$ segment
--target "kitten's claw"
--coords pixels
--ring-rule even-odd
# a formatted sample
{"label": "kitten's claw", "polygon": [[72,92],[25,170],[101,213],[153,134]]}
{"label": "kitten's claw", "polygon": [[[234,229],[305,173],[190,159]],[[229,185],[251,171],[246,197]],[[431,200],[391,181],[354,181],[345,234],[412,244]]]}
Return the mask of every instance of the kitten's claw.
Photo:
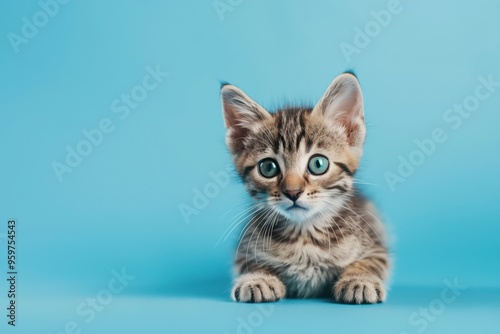
{"label": "kitten's claw", "polygon": [[376,277],[347,277],[345,278],[341,278],[335,285],[333,291],[335,300],[342,303],[357,304],[370,304],[383,302],[386,298],[386,291],[382,280]]}
{"label": "kitten's claw", "polygon": [[283,283],[276,276],[262,273],[248,273],[240,276],[235,282],[231,295],[233,300],[239,302],[271,302],[279,300],[285,297],[286,289]]}

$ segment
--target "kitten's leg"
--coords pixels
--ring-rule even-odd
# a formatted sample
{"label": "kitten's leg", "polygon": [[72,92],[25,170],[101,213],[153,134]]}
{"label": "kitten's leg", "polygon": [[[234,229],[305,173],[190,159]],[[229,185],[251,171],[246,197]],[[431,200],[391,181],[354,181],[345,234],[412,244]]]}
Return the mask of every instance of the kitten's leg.
{"label": "kitten's leg", "polygon": [[333,288],[333,293],[334,297],[338,302],[359,304],[366,303],[376,303],[385,301],[386,297],[386,292],[384,284],[384,280],[387,276],[388,272],[388,264],[387,253],[364,258],[349,265],[343,270]]}
{"label": "kitten's leg", "polygon": [[277,276],[260,271],[256,272],[243,274],[236,279],[231,293],[232,299],[238,302],[270,302],[279,300],[285,297],[286,291],[285,286]]}

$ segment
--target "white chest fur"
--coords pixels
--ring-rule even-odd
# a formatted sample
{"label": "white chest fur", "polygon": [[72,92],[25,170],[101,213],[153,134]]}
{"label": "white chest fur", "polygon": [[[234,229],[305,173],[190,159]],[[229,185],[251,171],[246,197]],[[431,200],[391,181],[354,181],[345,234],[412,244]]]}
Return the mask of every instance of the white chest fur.
{"label": "white chest fur", "polygon": [[290,297],[311,297],[320,296],[331,290],[333,284],[341,269],[354,261],[358,258],[361,251],[360,247],[354,236],[350,236],[336,243],[330,245],[326,248],[315,245],[311,243],[298,242],[289,244],[281,244],[271,252],[271,259],[269,259],[280,274],[280,277],[287,287],[287,295]]}

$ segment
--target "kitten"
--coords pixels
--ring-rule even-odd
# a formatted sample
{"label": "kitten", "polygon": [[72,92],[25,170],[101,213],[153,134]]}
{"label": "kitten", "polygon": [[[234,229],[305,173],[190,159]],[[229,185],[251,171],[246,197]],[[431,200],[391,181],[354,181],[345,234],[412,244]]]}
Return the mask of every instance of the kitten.
{"label": "kitten", "polygon": [[226,133],[226,142],[239,175],[253,200],[251,219],[244,230],[237,250],[235,268],[237,276],[230,296],[237,302],[267,302],[289,297],[301,298],[329,296],[342,303],[377,303],[386,300],[385,281],[388,275],[389,259],[384,234],[384,227],[377,217],[374,207],[358,193],[355,187],[354,175],[359,165],[366,131],[364,120],[362,92],[355,74],[348,72],[340,75],[333,81],[315,108],[286,108],[271,114],[236,87],[228,84],[223,85],[221,91]]}

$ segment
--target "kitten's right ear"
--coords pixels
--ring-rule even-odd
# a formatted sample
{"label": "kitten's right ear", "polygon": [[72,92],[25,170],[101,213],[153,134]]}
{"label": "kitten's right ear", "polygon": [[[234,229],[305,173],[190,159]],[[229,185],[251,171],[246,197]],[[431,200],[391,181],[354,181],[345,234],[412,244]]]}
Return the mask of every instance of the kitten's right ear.
{"label": "kitten's right ear", "polygon": [[263,108],[249,97],[240,89],[232,85],[224,84],[221,88],[221,95],[225,125],[226,127],[226,144],[232,153],[237,153],[243,149],[243,140],[251,129],[256,126],[257,123],[266,120],[272,116]]}

